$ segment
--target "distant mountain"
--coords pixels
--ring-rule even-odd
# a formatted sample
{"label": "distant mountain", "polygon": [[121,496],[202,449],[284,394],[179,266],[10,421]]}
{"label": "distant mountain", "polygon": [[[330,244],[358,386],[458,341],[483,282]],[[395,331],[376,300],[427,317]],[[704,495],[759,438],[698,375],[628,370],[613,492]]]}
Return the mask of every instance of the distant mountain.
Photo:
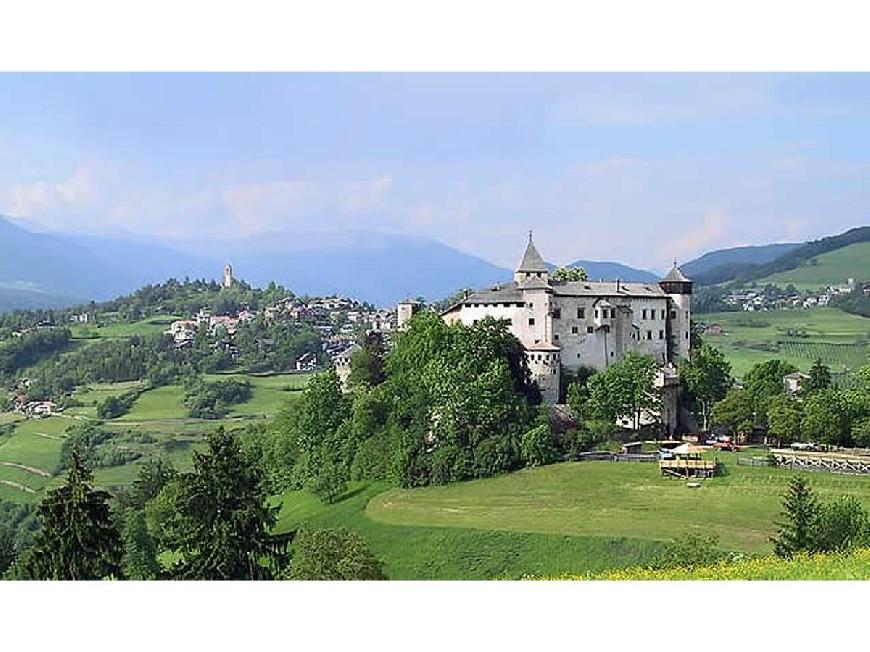
{"label": "distant mountain", "polygon": [[11,287],[0,285],[0,314],[19,310],[35,310],[60,308],[75,304],[77,300],[73,298],[51,295],[31,289],[16,287]]}
{"label": "distant mountain", "polygon": [[513,273],[475,256],[457,250],[431,239],[384,233],[347,231],[327,234],[272,234],[233,241],[189,242],[184,246],[199,254],[220,252],[222,260],[231,261],[236,275],[255,285],[265,285],[272,281],[279,283],[299,294],[319,295],[330,294],[344,294],[380,305],[391,305],[408,296],[420,296],[434,300],[450,295],[460,288],[485,286],[508,279]]}
{"label": "distant mountain", "polygon": [[[221,278],[225,262],[232,263],[236,276],[261,287],[275,281],[299,294],[342,294],[388,306],[411,294],[437,300],[454,292],[459,288],[484,286],[510,278],[512,272],[430,239],[380,233],[348,231],[328,234],[273,234],[230,240],[201,238],[165,242],[145,241],[103,236],[33,233],[0,216],[0,285],[37,292],[45,296],[74,297],[81,301],[106,299],[131,292],[142,285],[172,278]],[[40,297],[21,292],[7,293],[3,305],[8,309],[38,305]]]}
{"label": "distant mountain", "polygon": [[622,281],[641,283],[656,283],[660,277],[651,271],[634,268],[617,262],[579,260],[570,264],[571,267],[581,267],[585,269],[590,280],[614,280],[618,279]]}
{"label": "distant mountain", "polygon": [[[166,246],[111,237],[78,235],[33,233],[0,215],[0,287],[27,289],[53,297],[72,297],[81,301],[108,299],[132,291],[145,284],[159,282],[171,277],[218,277],[222,269],[222,264],[185,254]],[[7,293],[9,306],[14,296],[25,302],[25,294],[20,293]],[[38,303],[39,297],[30,297]]]}
{"label": "distant mountain", "polygon": [[[750,281],[764,278],[770,275],[797,269],[812,264],[816,257],[856,244],[870,242],[870,225],[854,228],[834,236],[830,236],[808,242],[792,250],[770,262],[754,267],[739,275],[736,280],[743,281]],[[855,265],[852,276],[866,280],[860,277],[867,272],[867,261],[862,259],[863,265]]]}
{"label": "distant mountain", "polygon": [[801,243],[778,243],[766,245],[735,247],[708,252],[698,258],[680,266],[681,270],[690,278],[700,285],[712,285],[730,280],[741,274],[746,272],[754,266],[768,263],[801,246]]}

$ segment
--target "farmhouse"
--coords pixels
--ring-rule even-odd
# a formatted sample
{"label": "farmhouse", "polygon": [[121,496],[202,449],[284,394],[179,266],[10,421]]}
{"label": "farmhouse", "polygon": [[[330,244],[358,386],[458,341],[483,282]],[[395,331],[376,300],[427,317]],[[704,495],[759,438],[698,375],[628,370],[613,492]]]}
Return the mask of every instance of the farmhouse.
{"label": "farmhouse", "polygon": [[[692,281],[684,276],[676,264],[659,283],[626,283],[618,279],[610,281],[559,281],[552,279],[548,268],[535,246],[531,234],[512,281],[470,294],[441,314],[447,322],[470,325],[486,317],[506,320],[512,332],[525,347],[530,369],[547,403],[557,403],[560,396],[562,370],[575,371],[582,367],[591,367],[601,370],[618,361],[629,351],[652,356],[663,367],[659,386],[674,387],[671,409],[675,419],[676,387],[673,370],[678,361],[689,357],[690,339]],[[414,306],[407,302],[399,307],[400,324],[404,312],[411,313]]]}

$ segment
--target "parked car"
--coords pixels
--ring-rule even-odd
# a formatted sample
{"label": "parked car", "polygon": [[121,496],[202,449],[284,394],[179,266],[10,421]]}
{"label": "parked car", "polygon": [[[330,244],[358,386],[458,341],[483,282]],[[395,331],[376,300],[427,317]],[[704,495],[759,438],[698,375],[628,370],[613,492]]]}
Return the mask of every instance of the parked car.
{"label": "parked car", "polygon": [[818,450],[817,444],[810,442],[795,442],[791,444],[791,448],[795,450],[804,451],[814,451]]}
{"label": "parked car", "polygon": [[663,448],[659,448],[659,455],[661,460],[671,460],[675,459],[675,454],[671,449]]}
{"label": "parked car", "polygon": [[717,441],[714,445],[715,448],[719,450],[736,452],[740,449],[734,442],[730,440],[724,441]]}

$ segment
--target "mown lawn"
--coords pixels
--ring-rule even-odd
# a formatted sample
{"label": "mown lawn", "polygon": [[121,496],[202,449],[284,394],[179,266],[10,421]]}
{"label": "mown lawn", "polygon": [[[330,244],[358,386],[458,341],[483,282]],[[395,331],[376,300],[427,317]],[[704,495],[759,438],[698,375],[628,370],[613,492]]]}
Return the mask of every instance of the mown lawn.
{"label": "mown lawn", "polygon": [[306,492],[288,492],[278,498],[281,509],[276,531],[283,532],[298,528],[318,528],[344,526],[357,530],[365,536],[376,555],[385,562],[385,569],[390,579],[477,579],[517,579],[528,573],[544,575],[572,572],[593,572],[642,564],[656,553],[660,546],[656,542],[605,536],[574,536],[488,529],[420,526],[382,523],[369,518],[365,510],[366,503],[388,488],[382,484],[355,484],[337,504],[325,505]]}
{"label": "mown lawn", "polygon": [[[655,463],[577,462],[523,470],[503,476],[440,487],[429,487],[410,490],[393,489],[375,497],[366,508],[368,518],[386,524],[472,528],[580,536],[623,537],[667,541],[689,529],[718,534],[722,548],[753,553],[770,552],[768,537],[774,533],[781,508],[781,497],[793,472],[770,468],[727,466],[728,475],[705,481],[701,488],[689,489],[683,481],[662,478]],[[821,499],[853,494],[870,509],[870,477],[813,474],[806,476]]]}

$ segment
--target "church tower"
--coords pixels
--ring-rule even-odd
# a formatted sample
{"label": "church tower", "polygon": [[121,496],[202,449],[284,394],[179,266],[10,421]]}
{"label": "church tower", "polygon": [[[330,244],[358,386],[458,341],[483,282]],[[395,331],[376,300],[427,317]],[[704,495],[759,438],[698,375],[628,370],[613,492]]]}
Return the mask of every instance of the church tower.
{"label": "church tower", "polygon": [[671,300],[667,323],[673,340],[673,346],[674,364],[683,359],[688,359],[691,345],[691,298],[693,287],[693,282],[685,276],[674,261],[673,267],[669,272],[659,283],[662,290],[668,294]]}
{"label": "church tower", "polygon": [[228,288],[232,287],[234,281],[233,274],[233,270],[231,264],[227,263],[224,269],[224,274],[223,287]]}

